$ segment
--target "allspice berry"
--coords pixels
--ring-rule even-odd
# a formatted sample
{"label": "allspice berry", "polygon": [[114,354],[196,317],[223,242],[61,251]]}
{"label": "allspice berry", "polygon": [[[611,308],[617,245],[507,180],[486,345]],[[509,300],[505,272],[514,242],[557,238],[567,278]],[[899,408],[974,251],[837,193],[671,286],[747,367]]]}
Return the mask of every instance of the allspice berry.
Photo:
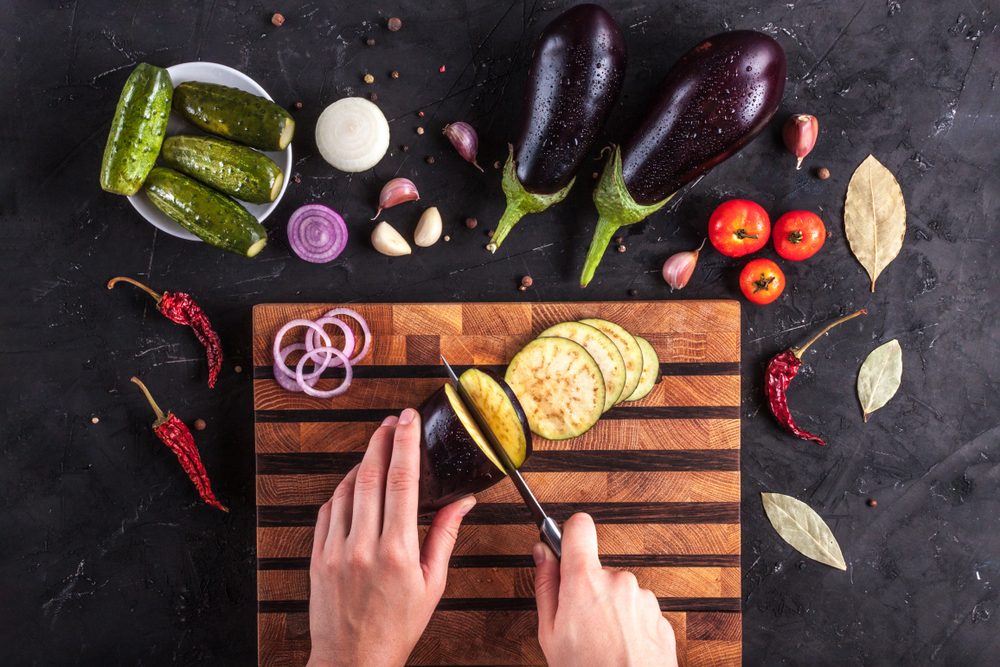
{"label": "allspice berry", "polygon": [[533,284],[533,279],[530,275],[526,275],[521,278],[520,283],[522,287],[527,288],[531,287]]}
{"label": "allspice berry", "polygon": [[285,17],[280,13],[275,12],[271,18],[271,23],[276,27],[282,26],[285,21]]}
{"label": "allspice berry", "polygon": [[425,162],[430,165],[432,165],[436,162],[434,156],[426,156],[425,158]]}
{"label": "allspice berry", "polygon": [[469,217],[465,219],[465,226],[469,229],[475,229],[478,224],[478,220],[474,217]]}
{"label": "allspice berry", "polygon": [[869,498],[867,501],[867,505],[872,508],[874,508],[878,506],[877,500],[873,498]]}
{"label": "allspice berry", "polygon": [[624,244],[619,244],[616,249],[618,253],[622,253],[626,252],[627,248]]}
{"label": "allspice berry", "polygon": [[364,83],[369,84],[373,84],[375,80],[375,77],[370,73],[365,73],[363,77],[363,79]]}
{"label": "allspice berry", "polygon": [[304,105],[302,101],[296,101],[294,104],[294,108],[297,110],[301,110],[302,109]]}
{"label": "allspice berry", "polygon": [[376,41],[374,37],[368,36],[365,41],[365,44],[370,47],[375,45]]}
{"label": "allspice berry", "polygon": [[425,129],[421,126],[417,126],[419,127],[416,127],[415,131],[417,135],[422,135],[425,133]]}
{"label": "allspice berry", "polygon": [[387,29],[393,32],[399,31],[402,27],[402,20],[397,17],[390,17],[387,22]]}
{"label": "allspice berry", "polygon": [[399,79],[400,75],[400,74],[397,70],[393,70],[392,72],[391,70],[390,77],[393,79]]}
{"label": "allspice berry", "polygon": [[831,174],[829,169],[825,167],[821,167],[816,170],[816,176],[821,180],[826,180],[830,178]]}
{"label": "allspice berry", "polygon": [[207,425],[204,419],[199,418],[195,420],[193,424],[194,428],[198,431],[202,431],[206,429]]}

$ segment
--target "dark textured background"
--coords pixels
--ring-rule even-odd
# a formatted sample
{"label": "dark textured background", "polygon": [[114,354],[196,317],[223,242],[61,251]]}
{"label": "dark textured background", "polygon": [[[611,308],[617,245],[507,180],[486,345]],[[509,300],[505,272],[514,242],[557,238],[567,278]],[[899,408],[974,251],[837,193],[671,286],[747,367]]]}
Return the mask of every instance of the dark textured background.
{"label": "dark textured background", "polygon": [[[0,106],[3,375],[0,459],[0,662],[7,664],[248,664],[255,661],[254,508],[251,405],[250,362],[250,306],[266,301],[625,299],[631,287],[647,298],[735,298],[738,265],[709,249],[684,295],[671,295],[658,274],[667,254],[697,245],[712,207],[725,197],[753,197],[775,216],[794,207],[819,211],[829,225],[830,239],[817,259],[785,267],[791,288],[768,308],[743,307],[744,641],[746,664],[995,664],[1000,653],[1000,499],[1000,425],[996,395],[1000,378],[996,252],[1000,35],[997,2],[876,0],[841,2],[608,2],[627,36],[630,58],[625,92],[601,141],[621,141],[671,63],[699,39],[726,28],[754,28],[776,36],[788,53],[788,84],[778,121],[799,110],[819,116],[822,136],[807,165],[829,167],[834,176],[824,183],[796,170],[779,144],[777,125],[654,218],[629,230],[626,255],[611,254],[586,293],[575,282],[594,219],[586,172],[566,204],[523,224],[494,258],[484,253],[485,232],[503,209],[497,171],[480,174],[456,158],[439,131],[444,122],[464,118],[479,127],[484,166],[502,158],[515,126],[531,42],[567,2],[367,3],[284,2],[285,26],[271,27],[273,6],[235,0],[150,2],[4,0],[0,27]],[[260,82],[283,105],[303,100],[294,150],[301,184],[292,184],[271,221],[272,243],[252,261],[156,233],[124,200],[99,190],[97,174],[111,114],[128,71],[140,60],[165,65],[200,59],[235,66]],[[851,171],[872,152],[899,177],[909,210],[906,243],[872,294],[843,237],[843,198]],[[373,92],[391,121],[394,151],[372,172],[351,177],[333,171],[314,153],[313,124],[323,106],[343,96]],[[441,207],[452,240],[403,259],[383,258],[368,247],[368,220],[381,183],[396,173],[415,179],[425,202]],[[792,402],[803,425],[830,437],[826,449],[781,434],[760,402],[765,360],[829,318],[864,305],[872,314],[835,332],[810,353]],[[218,491],[234,510],[227,516],[201,506],[172,455],[152,438],[149,409],[127,378],[140,373],[167,407],[210,424],[198,437]],[[117,273],[197,295],[220,328],[228,360],[218,389],[207,390],[202,353],[193,337],[163,320],[140,293],[103,287]],[[850,565],[844,573],[802,559],[778,538],[763,518],[758,493],[765,490],[793,494],[816,508],[831,524]],[[344,212],[355,235],[343,257],[327,267],[290,258],[282,224],[295,206],[319,200]],[[864,426],[854,393],[855,373],[868,350],[894,337],[904,346],[904,382],[897,397]],[[385,216],[410,231],[419,209],[409,205]],[[389,15],[403,17],[402,32],[384,30]],[[526,294],[515,289],[525,272],[536,281]],[[470,214],[482,221],[474,232],[460,224]],[[367,70],[378,79],[370,88],[359,82]],[[428,133],[416,137],[419,109]]]}

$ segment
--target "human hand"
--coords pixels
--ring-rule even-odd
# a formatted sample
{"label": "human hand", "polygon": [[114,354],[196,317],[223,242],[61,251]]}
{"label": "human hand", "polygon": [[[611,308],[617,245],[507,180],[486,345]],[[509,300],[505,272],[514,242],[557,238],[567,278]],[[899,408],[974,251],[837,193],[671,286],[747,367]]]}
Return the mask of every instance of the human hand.
{"label": "human hand", "polygon": [[471,495],[438,510],[421,548],[417,527],[421,421],[417,412],[408,408],[398,417],[388,417],[372,436],[362,462],[348,473],[318,513],[311,558],[309,620],[312,645],[309,666],[350,665],[378,666],[404,664],[427,624],[445,588],[448,564],[462,518],[476,503]]}
{"label": "human hand", "polygon": [[563,526],[561,563],[545,545],[537,543],[532,551],[536,563],[535,588],[539,619],[539,642],[550,667],[604,665],[638,666],[657,665],[677,667],[675,638],[672,627],[662,614],[656,596],[650,591],[639,587],[636,577],[630,572],[602,568],[599,561],[596,528],[590,515],[579,513],[572,516]]}

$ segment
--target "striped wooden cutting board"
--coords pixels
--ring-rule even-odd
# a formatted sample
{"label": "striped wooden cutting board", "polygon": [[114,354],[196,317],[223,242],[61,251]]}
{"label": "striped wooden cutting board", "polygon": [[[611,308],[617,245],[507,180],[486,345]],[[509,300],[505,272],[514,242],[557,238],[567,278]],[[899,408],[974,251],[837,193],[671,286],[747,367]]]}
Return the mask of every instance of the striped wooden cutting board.
{"label": "striped wooden cutting board", "polygon": [[[591,513],[597,522],[603,564],[632,570],[643,586],[655,592],[676,633],[682,665],[738,665],[741,659],[740,478],[739,468],[740,330],[739,304],[731,301],[626,302],[622,303],[353,304],[375,332],[372,354],[356,368],[353,386],[345,395],[325,400],[282,391],[272,379],[272,336],[281,325],[295,317],[316,318],[336,304],[265,304],[254,307],[254,389],[256,452],[259,664],[264,665],[303,665],[308,657],[308,565],[315,514],[345,473],[359,461],[370,434],[385,416],[419,404],[446,379],[438,357],[443,353],[458,371],[471,364],[501,368],[532,335],[557,322],[592,317],[609,319],[650,340],[661,359],[662,382],[643,400],[614,407],[588,434],[562,443],[535,439],[534,453],[523,468],[528,483],[558,521],[579,510]],[[505,481],[480,494],[476,508],[466,517],[455,551],[443,600],[411,658],[412,664],[545,664],[537,642],[530,549],[538,534],[512,485]]]}

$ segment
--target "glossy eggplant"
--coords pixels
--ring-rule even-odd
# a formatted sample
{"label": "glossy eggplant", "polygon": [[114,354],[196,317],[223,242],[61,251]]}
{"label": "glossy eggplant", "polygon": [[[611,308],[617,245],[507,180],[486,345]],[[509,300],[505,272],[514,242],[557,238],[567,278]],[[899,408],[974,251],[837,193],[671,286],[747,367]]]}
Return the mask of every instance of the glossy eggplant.
{"label": "glossy eggplant", "polygon": [[540,36],[533,55],[522,111],[520,133],[504,168],[502,186],[508,203],[489,247],[495,252],[517,222],[526,214],[541,212],[564,199],[571,188],[577,171],[596,140],[620,92],[626,64],[626,51],[622,31],[609,13],[595,4],[582,4],[569,9],[552,21]]}
{"label": "glossy eggplant", "polygon": [[581,285],[586,286],[592,278],[608,244],[620,227],[641,221],[666,204],[677,190],[733,155],[761,132],[780,105],[786,79],[786,59],[782,47],[770,36],[754,31],[732,31],[713,36],[688,51],[670,70],[650,111],[626,143],[612,155],[594,192],[599,218],[581,278]]}

